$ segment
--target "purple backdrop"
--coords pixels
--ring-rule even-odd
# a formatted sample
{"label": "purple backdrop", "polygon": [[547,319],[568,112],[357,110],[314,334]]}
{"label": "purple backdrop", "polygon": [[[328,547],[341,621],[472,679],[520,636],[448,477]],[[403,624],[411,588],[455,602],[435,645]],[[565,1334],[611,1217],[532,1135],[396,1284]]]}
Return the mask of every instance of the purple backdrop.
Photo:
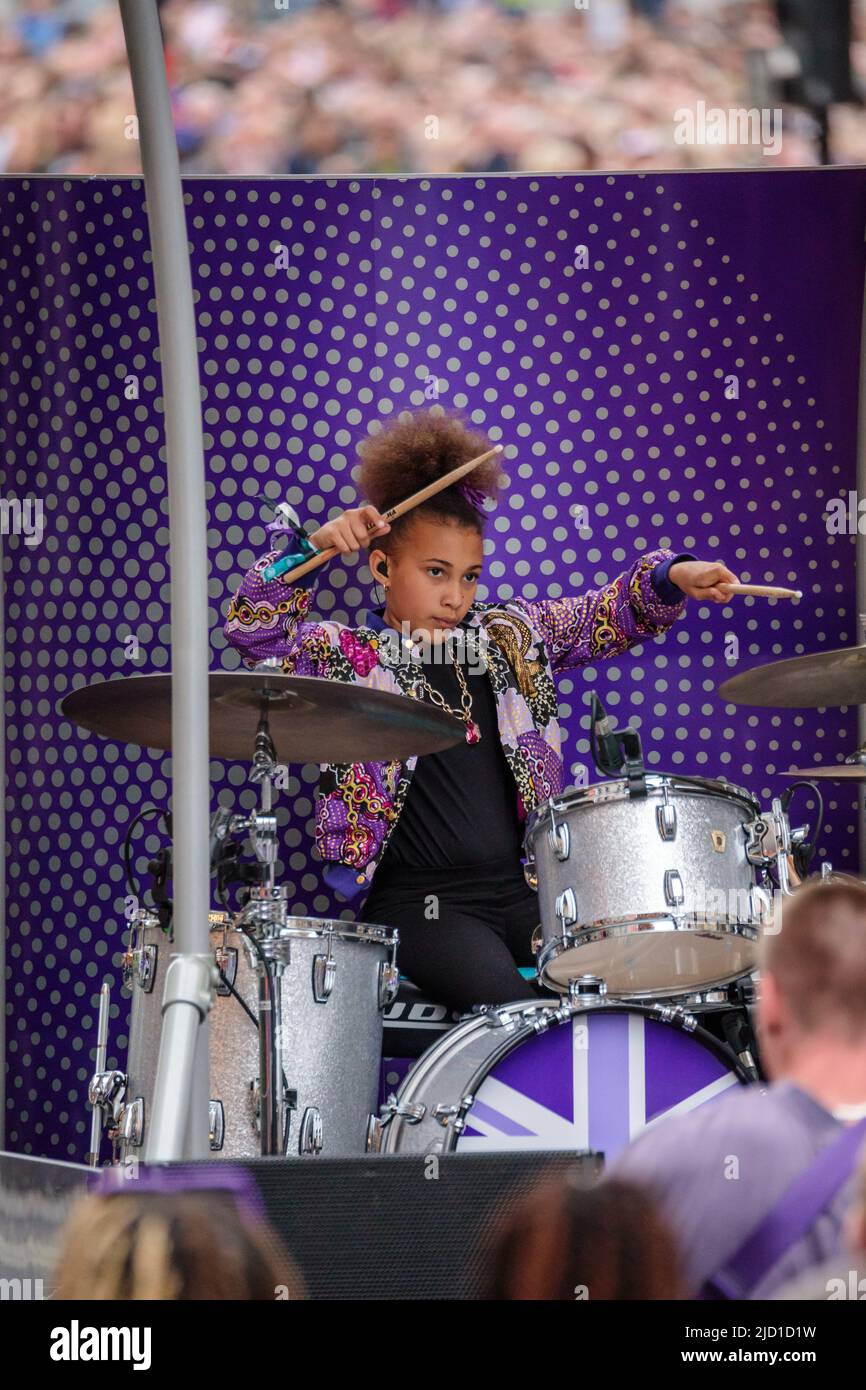
{"label": "purple backdrop", "polygon": [[[210,517],[212,665],[237,666],[220,633],[229,590],[265,546],[259,493],[289,498],[312,524],[354,501],[355,447],[373,425],[435,396],[506,444],[511,489],[490,526],[485,597],[573,593],[606,581],[643,549],[666,544],[725,560],[744,579],[799,585],[806,595],[798,606],[741,600],[729,608],[692,605],[671,636],[559,684],[569,772],[588,759],[584,700],[594,684],[613,713],[640,726],[650,768],[732,778],[768,802],[789,765],[837,759],[856,743],[855,711],[734,711],[713,691],[738,666],[857,641],[853,537],[826,534],[825,500],[853,489],[866,170],[675,174],[185,182],[197,307]],[[142,183],[131,179],[2,178],[2,496],[44,499],[44,537],[33,547],[16,535],[5,539],[8,883],[7,1148],[79,1161],[87,1151],[87,1094],[101,978],[117,979],[125,931],[122,836],[142,803],[168,797],[170,758],[82,733],[61,718],[57,705],[71,689],[96,679],[169,668],[168,526],[157,330]],[[310,848],[317,767],[302,767],[278,810],[285,845],[279,872],[293,883],[296,913],[352,916],[324,887]],[[367,567],[331,563],[319,585],[318,612],[348,622],[370,601]],[[822,849],[839,867],[856,867],[856,797],[829,787]],[[256,801],[242,765],[212,763],[213,799],[247,809]],[[115,990],[109,1064],[124,1065],[127,1002]],[[163,841],[152,822],[134,841],[137,873]]]}

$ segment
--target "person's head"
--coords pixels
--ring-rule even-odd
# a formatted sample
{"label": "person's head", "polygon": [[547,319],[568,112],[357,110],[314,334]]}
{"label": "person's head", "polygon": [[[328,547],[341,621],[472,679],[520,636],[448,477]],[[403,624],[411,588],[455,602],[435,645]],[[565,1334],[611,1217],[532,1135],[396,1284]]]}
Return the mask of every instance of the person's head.
{"label": "person's head", "polygon": [[[866,1059],[866,883],[850,875],[835,873],[825,879],[809,878],[783,901],[779,930],[765,933],[761,947],[758,1037],[764,1069],[773,1080],[791,1076],[807,1062],[811,1070],[827,1069],[827,1055]],[[840,1071],[836,1068],[826,1078],[831,1088]],[[866,1070],[861,1087],[866,1100]]]}
{"label": "person's head", "polygon": [[483,1297],[492,1300],[670,1300],[682,1296],[679,1257],[675,1242],[649,1195],[636,1186],[612,1179],[590,1187],[578,1168],[565,1177],[545,1181],[494,1226],[481,1253]]}
{"label": "person's head", "polygon": [[305,1289],[296,1267],[273,1230],[241,1212],[231,1193],[208,1191],[122,1193],[86,1196],[73,1206],[64,1232],[57,1272],[56,1297],[62,1300],[264,1300],[305,1298]]}
{"label": "person's head", "polygon": [[[483,565],[484,497],[495,497],[503,482],[502,468],[496,456],[392,523],[389,533],[369,551],[370,573],[385,587],[385,620],[398,631],[404,621],[411,630],[430,632],[430,641],[437,641],[465,616],[474,599]],[[360,446],[361,463],[357,475],[358,490],[382,512],[458,467],[494,447],[485,435],[467,428],[461,420],[434,408],[404,415]],[[461,489],[462,482],[474,492],[469,498]]]}

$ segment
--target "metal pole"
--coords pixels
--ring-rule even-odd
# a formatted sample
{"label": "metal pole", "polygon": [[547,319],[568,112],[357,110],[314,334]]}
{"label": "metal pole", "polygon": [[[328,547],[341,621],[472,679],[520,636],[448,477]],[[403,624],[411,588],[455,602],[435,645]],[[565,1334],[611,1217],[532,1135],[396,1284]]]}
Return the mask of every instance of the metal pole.
{"label": "metal pole", "polygon": [[[858,404],[856,494],[858,502],[866,496],[866,282],[862,290]],[[856,627],[857,639],[861,644],[866,643],[866,547],[866,537],[861,532],[858,524],[856,538]],[[859,872],[861,876],[866,874],[866,785],[860,784],[858,788],[858,836]],[[860,705],[858,709],[858,747],[862,747],[866,738],[866,706]]]}
{"label": "metal pole", "polygon": [[[208,953],[209,868],[208,633],[205,481],[196,330],[183,196],[156,0],[119,0],[138,119],[154,272],[164,401],[170,525],[172,688],[172,782],[174,929],[177,956],[204,958]],[[195,1018],[199,1048],[207,1048],[208,1029],[200,998],[174,998],[167,1012],[172,1016],[171,1028],[164,1023],[153,1109],[146,1135],[147,1161],[206,1156],[208,1149],[208,1092],[203,1083],[205,1072],[189,1055],[189,1028],[184,1028],[179,1013]],[[186,1094],[195,1140],[182,1140],[170,1090]],[[176,1068],[168,1052],[173,1038],[182,1040]],[[179,976],[194,981],[195,970]]]}
{"label": "metal pole", "polygon": [[[5,1119],[6,1113],[5,1096],[6,1056],[6,976],[5,959],[6,937],[6,862],[5,857],[6,835],[5,809],[6,793],[5,740],[5,693],[0,700],[0,1151],[5,1147]],[[5,691],[5,581],[3,536],[0,530],[0,691]]]}

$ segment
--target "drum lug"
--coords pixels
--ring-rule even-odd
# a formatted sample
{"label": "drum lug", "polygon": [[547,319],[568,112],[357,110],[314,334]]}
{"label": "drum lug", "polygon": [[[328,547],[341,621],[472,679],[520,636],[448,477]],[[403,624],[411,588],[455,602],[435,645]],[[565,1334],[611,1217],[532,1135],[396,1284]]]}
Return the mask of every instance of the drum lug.
{"label": "drum lug", "polygon": [[394,963],[384,961],[379,964],[378,996],[379,1008],[384,1009],[393,1002],[396,997],[399,986],[399,971]]}
{"label": "drum lug", "polygon": [[[677,820],[676,807],[666,800],[656,808],[656,814],[658,830],[662,841],[675,841],[677,830]],[[667,799],[667,787],[664,793]]]}
{"label": "drum lug", "polygon": [[760,924],[767,925],[772,919],[772,901],[769,892],[759,885],[753,885],[749,892],[750,915]]}
{"label": "drum lug", "polygon": [[212,1098],[209,1102],[209,1146],[211,1151],[219,1151],[223,1148],[225,1133],[225,1115],[222,1101]]}
{"label": "drum lug", "polygon": [[321,1114],[316,1107],[307,1107],[302,1118],[299,1134],[299,1153],[320,1153],[323,1146],[323,1130]]}
{"label": "drum lug", "polygon": [[366,1153],[380,1153],[384,1134],[384,1122],[378,1117],[372,1114],[368,1118],[366,1133],[365,1148]]}
{"label": "drum lug", "polygon": [[538,878],[537,871],[534,859],[528,857],[523,864],[523,872],[525,881],[531,890],[537,892],[538,890]]}
{"label": "drum lug", "polygon": [[665,901],[672,907],[680,906],[684,903],[685,895],[681,876],[678,870],[669,869],[664,871],[664,893]]}
{"label": "drum lug", "polygon": [[123,982],[126,987],[136,985],[145,993],[152,992],[155,980],[158,955],[158,948],[156,943],[134,948],[125,955],[122,970]]}
{"label": "drum lug", "polygon": [[431,1112],[432,1116],[444,1128],[451,1126],[459,1133],[465,1126],[465,1115],[474,1102],[474,1095],[465,1095],[457,1105],[452,1105],[441,1103],[436,1105]]}
{"label": "drum lug", "polygon": [[330,996],[334,985],[336,970],[336,962],[332,956],[329,945],[327,954],[318,954],[313,957],[313,992],[316,1002],[326,1003]]}
{"label": "drum lug", "polygon": [[685,1031],[692,1032],[698,1027],[698,1018],[680,1006],[656,1005],[653,1010],[664,1023],[675,1023]]}
{"label": "drum lug", "polygon": [[[568,824],[564,822],[558,824],[554,821],[548,832],[549,845],[559,861],[564,863],[570,856],[570,832]],[[553,812],[551,808],[551,816],[553,819]]]}
{"label": "drum lug", "polygon": [[576,897],[573,889],[569,887],[557,896],[555,904],[555,913],[557,918],[561,923],[564,931],[566,926],[575,924],[577,920],[577,908]]}
{"label": "drum lug", "polygon": [[569,1002],[573,1003],[585,998],[592,998],[596,999],[603,998],[607,993],[607,986],[603,978],[590,974],[585,974],[568,981],[568,994]]}
{"label": "drum lug", "polygon": [[145,1112],[144,1097],[137,1097],[135,1100],[123,1106],[118,1116],[118,1122],[115,1130],[109,1130],[109,1137],[113,1139],[119,1138],[127,1145],[131,1147],[140,1147],[144,1138]]}
{"label": "drum lug", "polygon": [[398,1101],[395,1095],[391,1094],[388,1099],[387,1103],[381,1106],[379,1114],[379,1125],[382,1130],[396,1118],[400,1118],[406,1123],[412,1125],[419,1123],[426,1114],[426,1106],[422,1103],[414,1104]]}
{"label": "drum lug", "polygon": [[216,988],[216,993],[221,996],[230,996],[231,988],[235,986],[237,974],[238,953],[236,949],[221,946],[216,948],[214,953],[217,966],[221,973],[226,978],[224,983],[221,977]]}

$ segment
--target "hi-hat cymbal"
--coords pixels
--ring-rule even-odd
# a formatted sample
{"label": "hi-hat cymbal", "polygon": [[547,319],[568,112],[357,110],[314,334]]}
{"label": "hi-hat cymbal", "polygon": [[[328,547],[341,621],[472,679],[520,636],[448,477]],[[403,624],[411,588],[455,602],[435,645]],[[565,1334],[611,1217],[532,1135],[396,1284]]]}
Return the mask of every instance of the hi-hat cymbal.
{"label": "hi-hat cymbal", "polygon": [[733,676],[718,687],[718,694],[725,700],[735,704],[790,708],[797,707],[836,707],[866,703],[866,645],[798,656],[760,666]]}
{"label": "hi-hat cymbal", "polygon": [[[458,743],[465,735],[463,722],[430,705],[401,695],[348,683],[270,672],[210,672],[208,677],[209,751],[212,757],[251,763],[258,723],[266,711],[270,730],[280,763],[341,763],[395,760],[440,751]],[[79,688],[63,700],[61,710],[72,722],[116,741],[164,750],[171,749],[171,675],[153,673],[100,682]]]}

